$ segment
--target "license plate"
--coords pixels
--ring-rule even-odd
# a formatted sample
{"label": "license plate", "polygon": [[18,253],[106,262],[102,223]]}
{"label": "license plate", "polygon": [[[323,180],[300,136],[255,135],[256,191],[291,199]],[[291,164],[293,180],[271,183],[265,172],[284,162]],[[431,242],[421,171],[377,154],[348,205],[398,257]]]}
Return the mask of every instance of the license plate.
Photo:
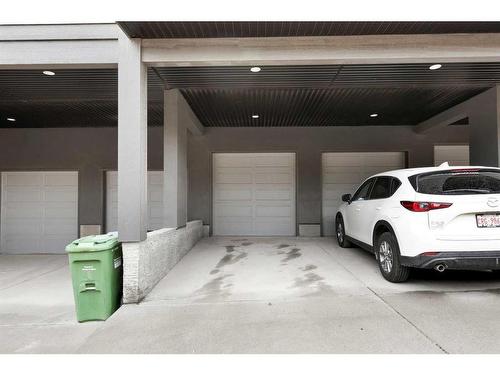
{"label": "license plate", "polygon": [[482,228],[493,228],[500,227],[500,214],[477,214],[476,217],[477,227]]}

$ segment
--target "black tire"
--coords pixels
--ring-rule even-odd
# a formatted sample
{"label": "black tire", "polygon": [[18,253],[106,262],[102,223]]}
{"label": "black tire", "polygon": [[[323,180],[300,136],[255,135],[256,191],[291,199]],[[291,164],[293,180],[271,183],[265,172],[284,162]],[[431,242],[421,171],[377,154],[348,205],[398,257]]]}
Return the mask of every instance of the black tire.
{"label": "black tire", "polygon": [[378,262],[379,268],[384,278],[390,282],[397,283],[405,282],[410,277],[410,268],[400,264],[400,254],[398,242],[394,235],[390,232],[383,232],[376,240],[374,251],[376,252],[376,258]]}
{"label": "black tire", "polygon": [[346,239],[345,234],[345,229],[343,219],[341,214],[336,215],[335,226],[335,230],[337,241],[340,247],[344,248],[348,248],[352,247],[352,243],[348,240]]}

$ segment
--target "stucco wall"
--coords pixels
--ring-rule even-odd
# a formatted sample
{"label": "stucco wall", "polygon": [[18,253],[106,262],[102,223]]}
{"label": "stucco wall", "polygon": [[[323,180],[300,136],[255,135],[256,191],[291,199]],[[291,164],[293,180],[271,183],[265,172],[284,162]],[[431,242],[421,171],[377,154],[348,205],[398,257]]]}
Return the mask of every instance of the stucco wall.
{"label": "stucco wall", "polygon": [[[468,143],[468,127],[454,126],[423,134],[415,134],[411,127],[401,126],[386,127],[258,128],[208,128],[203,136],[189,136],[188,147],[188,221],[200,219],[206,224],[211,223],[211,152],[289,151],[297,153],[297,223],[319,223],[321,216],[321,152],[336,151],[408,151],[409,166],[424,166],[433,164],[433,144]],[[104,171],[117,169],[117,128],[47,128],[43,129],[0,129],[0,170],[79,170],[79,224],[104,224]],[[150,128],[148,135],[148,169],[163,169],[163,128]]]}

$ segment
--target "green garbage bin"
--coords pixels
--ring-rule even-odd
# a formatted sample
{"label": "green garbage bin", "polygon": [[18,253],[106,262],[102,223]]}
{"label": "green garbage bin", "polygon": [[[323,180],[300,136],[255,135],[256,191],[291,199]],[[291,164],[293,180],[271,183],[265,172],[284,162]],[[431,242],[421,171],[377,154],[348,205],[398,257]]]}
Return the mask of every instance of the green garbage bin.
{"label": "green garbage bin", "polygon": [[79,322],[95,320],[105,320],[117,310],[121,303],[122,287],[122,250],[116,234],[111,234],[89,236],[78,239],[74,241],[65,248],[68,253],[76,308],[77,318]]}

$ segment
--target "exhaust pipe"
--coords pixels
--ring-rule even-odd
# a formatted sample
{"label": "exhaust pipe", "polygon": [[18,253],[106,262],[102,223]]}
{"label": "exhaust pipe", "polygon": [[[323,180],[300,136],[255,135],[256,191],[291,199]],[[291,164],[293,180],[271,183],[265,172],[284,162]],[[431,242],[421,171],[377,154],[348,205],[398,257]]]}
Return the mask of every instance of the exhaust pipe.
{"label": "exhaust pipe", "polygon": [[437,271],[441,273],[445,271],[447,267],[446,266],[445,264],[441,263],[439,264],[438,264],[433,268]]}

